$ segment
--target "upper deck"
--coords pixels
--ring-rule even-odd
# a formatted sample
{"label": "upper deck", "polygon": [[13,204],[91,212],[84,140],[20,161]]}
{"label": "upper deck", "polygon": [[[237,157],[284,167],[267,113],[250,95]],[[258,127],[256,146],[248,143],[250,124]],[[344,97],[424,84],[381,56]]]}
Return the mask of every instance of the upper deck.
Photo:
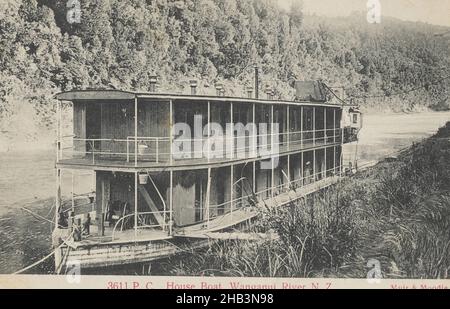
{"label": "upper deck", "polygon": [[82,168],[113,170],[149,168],[155,169],[174,168],[200,168],[206,165],[221,165],[240,161],[257,160],[302,151],[307,149],[320,148],[342,144],[342,130],[341,126],[342,106],[323,101],[309,100],[291,101],[217,96],[148,93],[113,90],[78,90],[56,94],[58,101],[70,101],[73,105],[73,136],[62,137],[59,133],[57,163],[59,167]]}

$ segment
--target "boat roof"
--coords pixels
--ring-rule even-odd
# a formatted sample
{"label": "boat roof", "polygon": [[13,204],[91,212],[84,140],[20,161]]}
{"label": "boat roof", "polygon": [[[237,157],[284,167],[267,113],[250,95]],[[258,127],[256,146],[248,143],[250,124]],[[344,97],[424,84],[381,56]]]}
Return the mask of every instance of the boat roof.
{"label": "boat roof", "polygon": [[197,102],[226,102],[247,103],[280,104],[325,106],[342,107],[339,105],[326,102],[319,102],[311,100],[295,100],[297,101],[280,100],[260,99],[239,97],[200,95],[176,94],[171,94],[151,92],[136,92],[113,89],[90,89],[88,90],[73,90],[57,93],[54,97],[59,100],[70,101],[88,101],[111,100],[123,100],[144,99],[156,101],[162,101],[177,100]]}

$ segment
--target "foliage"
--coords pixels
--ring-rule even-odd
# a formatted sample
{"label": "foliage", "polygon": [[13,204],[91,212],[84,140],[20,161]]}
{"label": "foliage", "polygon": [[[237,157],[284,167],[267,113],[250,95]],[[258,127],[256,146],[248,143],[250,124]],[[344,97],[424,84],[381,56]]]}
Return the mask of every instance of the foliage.
{"label": "foliage", "polygon": [[384,173],[380,176],[380,182],[378,186],[376,203],[378,210],[384,214],[383,219],[373,223],[376,229],[383,232],[381,239],[381,245],[389,254],[402,273],[407,277],[420,278],[448,278],[450,267],[450,192],[449,188],[450,178],[450,121],[446,126],[440,129],[436,135],[423,143],[414,146],[409,154],[404,155],[399,163],[395,173],[390,172]]}
{"label": "foliage", "polygon": [[[294,92],[292,86],[294,80],[322,79],[330,85],[343,85],[356,102],[373,109],[414,110],[429,107],[436,109],[448,109],[448,80],[443,80],[449,73],[449,39],[433,34],[444,32],[447,28],[418,23],[409,23],[387,18],[379,25],[368,24],[364,14],[355,14],[347,18],[328,18],[302,15],[301,0],[295,1],[290,11],[283,11],[271,0],[138,0],[126,1],[81,0],[81,23],[67,23],[67,9],[65,1],[39,0],[3,0],[0,15],[0,116],[5,123],[10,115],[17,110],[16,102],[25,102],[35,109],[42,125],[50,125],[54,108],[52,97],[56,92],[75,88],[106,87],[144,91],[148,90],[150,76],[157,74],[159,78],[159,92],[189,92],[188,81],[194,77],[200,81],[199,93],[214,94],[213,83],[218,80],[224,82],[227,95],[245,96],[245,87],[253,85],[252,64],[257,63],[261,69],[261,92],[267,84],[274,86],[279,98],[292,99]],[[413,91],[402,95],[393,95],[399,92]]]}
{"label": "foliage", "polygon": [[359,229],[352,213],[352,204],[347,202],[348,198],[344,198],[336,191],[332,190],[307,201],[302,200],[298,203],[292,203],[289,207],[265,212],[257,225],[253,227],[254,231],[275,233],[280,236],[277,240],[257,241],[225,241],[216,243],[203,253],[185,253],[182,258],[176,257],[177,265],[171,265],[170,270],[173,274],[194,275],[260,276],[265,277],[304,277],[317,276],[325,271],[329,274],[335,272],[349,261],[356,258],[358,245],[360,240]]}

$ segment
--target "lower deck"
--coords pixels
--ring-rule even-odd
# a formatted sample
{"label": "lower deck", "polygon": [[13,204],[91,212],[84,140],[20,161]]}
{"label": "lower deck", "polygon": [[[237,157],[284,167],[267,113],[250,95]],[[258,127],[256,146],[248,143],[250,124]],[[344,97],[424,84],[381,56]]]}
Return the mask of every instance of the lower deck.
{"label": "lower deck", "polygon": [[94,236],[86,238],[79,242],[67,241],[65,246],[57,251],[57,269],[75,263],[79,263],[81,267],[86,268],[101,267],[146,262],[167,257],[185,250],[191,250],[209,245],[209,239],[213,233],[220,235],[225,231],[246,230],[251,226],[251,222],[257,218],[261,208],[265,207],[272,208],[281,207],[292,202],[331,185],[338,181],[340,177],[334,176],[296,189],[288,190],[273,197],[259,202],[253,207],[243,207],[205,222],[174,230],[172,235],[168,235],[167,232],[155,229],[138,230],[137,234],[133,231],[121,231],[114,240],[107,236],[98,237]]}

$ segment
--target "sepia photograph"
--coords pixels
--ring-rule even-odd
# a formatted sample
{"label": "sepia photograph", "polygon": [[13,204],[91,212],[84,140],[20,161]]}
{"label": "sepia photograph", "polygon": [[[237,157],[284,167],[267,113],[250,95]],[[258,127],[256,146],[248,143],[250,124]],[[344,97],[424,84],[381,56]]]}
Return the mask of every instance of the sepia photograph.
{"label": "sepia photograph", "polygon": [[[332,288],[449,289],[450,279],[450,0],[0,0],[0,288],[91,288],[114,289],[146,288],[185,289],[324,289]],[[261,294],[257,300],[271,303],[269,295]],[[190,295],[183,295],[179,302],[188,304]]]}

